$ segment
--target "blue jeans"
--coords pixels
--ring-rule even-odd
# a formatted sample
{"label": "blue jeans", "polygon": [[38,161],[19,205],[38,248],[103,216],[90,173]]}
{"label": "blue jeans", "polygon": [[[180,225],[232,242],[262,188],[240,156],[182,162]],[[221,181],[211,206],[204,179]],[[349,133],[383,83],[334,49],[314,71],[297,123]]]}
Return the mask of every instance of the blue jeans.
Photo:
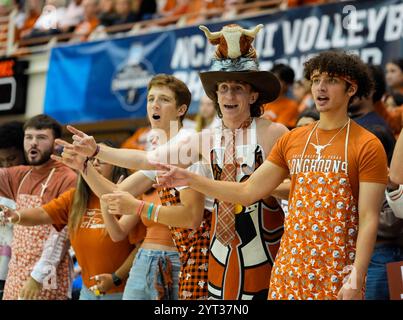
{"label": "blue jeans", "polygon": [[387,263],[394,262],[403,261],[403,248],[397,245],[387,244],[376,244],[368,269],[365,298],[367,300],[389,300],[389,292],[387,276],[386,265]]}
{"label": "blue jeans", "polygon": [[122,292],[116,293],[106,294],[101,296],[97,296],[91,291],[86,287],[83,284],[81,290],[79,300],[122,300],[122,296],[123,294]]}
{"label": "blue jeans", "polygon": [[[172,300],[178,300],[180,263],[178,252],[172,251],[165,251],[145,249],[140,248],[137,254],[129,275],[125,288],[123,296],[123,300],[156,300],[158,297],[158,292],[155,286],[156,280],[156,276],[158,273],[158,263],[159,259],[169,257],[172,264],[172,271],[173,289]],[[158,279],[159,284],[161,279]]]}

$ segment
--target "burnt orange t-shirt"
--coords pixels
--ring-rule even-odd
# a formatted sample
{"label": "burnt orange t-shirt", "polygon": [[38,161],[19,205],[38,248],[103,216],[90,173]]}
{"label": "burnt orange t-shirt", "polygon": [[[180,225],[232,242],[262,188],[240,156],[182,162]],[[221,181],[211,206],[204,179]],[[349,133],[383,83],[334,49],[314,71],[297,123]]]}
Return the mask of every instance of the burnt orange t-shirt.
{"label": "burnt orange t-shirt", "polygon": [[[76,232],[70,232],[70,238],[71,244],[75,252],[78,263],[82,271],[82,278],[85,285],[88,288],[95,285],[95,281],[89,278],[99,274],[115,272],[124,262],[134,248],[133,244],[141,240],[145,234],[145,228],[140,222],[133,230],[134,236],[131,242],[128,238],[118,242],[113,242],[105,228],[100,207],[99,200],[95,195],[91,193],[85,213]],[[49,215],[55,225],[67,225],[73,200],[75,189],[71,189],[42,207]],[[110,290],[106,293],[124,292],[125,280],[121,285]]]}
{"label": "burnt orange t-shirt", "polygon": [[[142,216],[142,220],[143,224],[147,227],[147,232],[143,243],[149,243],[158,244],[166,246],[170,246],[175,247],[175,245],[172,239],[171,232],[168,226],[158,223],[156,223]],[[142,198],[145,202],[154,203],[155,207],[161,204],[161,201],[156,190],[151,193],[142,195]]]}
{"label": "burnt orange t-shirt", "polygon": [[263,105],[264,111],[263,118],[276,122],[284,124],[287,128],[294,128],[296,124],[298,116],[298,106],[297,102],[293,100],[286,97],[278,97],[275,101]]}
{"label": "burnt orange t-shirt", "polygon": [[[327,147],[321,153],[322,158],[318,164],[315,147],[310,143],[317,144],[315,133],[312,135],[304,156],[301,161],[301,156],[309,135],[316,123],[295,129],[282,136],[276,143],[267,159],[273,163],[289,171],[291,178],[291,186],[290,195],[292,195],[294,190],[296,175],[300,172],[314,171],[329,172],[346,172],[345,155],[345,141],[347,128],[343,129]],[[353,121],[351,121],[348,143],[348,167],[347,171],[351,186],[354,198],[358,201],[359,188],[359,182],[367,182],[387,184],[388,180],[387,161],[386,155],[383,147],[380,141],[371,133]],[[333,130],[326,130],[318,129],[318,138],[321,146],[327,144],[340,129],[340,128]]]}

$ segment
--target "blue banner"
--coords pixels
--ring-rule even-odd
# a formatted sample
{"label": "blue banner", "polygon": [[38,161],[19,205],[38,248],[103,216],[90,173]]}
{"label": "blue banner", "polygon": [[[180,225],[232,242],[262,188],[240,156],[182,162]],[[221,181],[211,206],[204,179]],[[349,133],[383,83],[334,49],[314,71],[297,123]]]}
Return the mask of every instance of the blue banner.
{"label": "blue banner", "polygon": [[[103,120],[146,117],[146,96],[147,84],[151,77],[158,73],[166,73],[175,75],[186,83],[192,92],[192,103],[189,113],[196,113],[203,90],[198,75],[200,71],[208,70],[214,49],[208,42],[202,31],[194,26],[149,33],[145,35],[111,39],[74,45],[66,45],[52,49],[47,80],[44,112],[64,123],[91,122]],[[254,44],[259,56],[261,70],[269,70],[274,63],[281,62],[288,64],[296,71],[296,79],[302,76],[303,62],[312,55],[323,50],[336,49],[355,51],[365,62],[383,65],[392,58],[403,57],[403,4],[401,0],[370,1],[344,2],[318,6],[301,7],[272,14],[258,15],[240,20],[231,20],[205,25],[212,31],[218,31],[223,26],[230,23],[236,23],[249,29],[260,23],[265,26],[257,35]]]}

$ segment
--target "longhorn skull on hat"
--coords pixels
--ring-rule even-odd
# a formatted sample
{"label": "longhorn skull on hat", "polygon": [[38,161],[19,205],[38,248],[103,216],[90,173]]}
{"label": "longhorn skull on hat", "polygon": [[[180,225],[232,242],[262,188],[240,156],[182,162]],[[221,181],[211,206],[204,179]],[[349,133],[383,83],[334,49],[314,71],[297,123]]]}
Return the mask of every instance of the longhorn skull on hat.
{"label": "longhorn skull on hat", "polygon": [[250,30],[242,28],[240,25],[234,24],[230,24],[223,27],[221,31],[217,32],[212,32],[205,26],[201,25],[199,27],[205,34],[209,41],[213,45],[218,45],[214,56],[219,59],[235,59],[241,57],[256,58],[256,51],[251,45],[257,33],[264,27],[260,24]]}

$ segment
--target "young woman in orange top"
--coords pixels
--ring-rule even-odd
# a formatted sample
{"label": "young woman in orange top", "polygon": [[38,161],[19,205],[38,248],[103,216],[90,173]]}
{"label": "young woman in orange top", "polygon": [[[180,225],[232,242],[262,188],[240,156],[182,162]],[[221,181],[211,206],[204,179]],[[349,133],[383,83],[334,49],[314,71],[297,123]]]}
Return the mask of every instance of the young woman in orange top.
{"label": "young woman in orange top", "polygon": [[[83,285],[80,295],[80,300],[121,300],[125,283],[136,251],[135,243],[141,241],[145,233],[144,226],[140,225],[131,233],[130,237],[124,237],[118,242],[114,242],[105,230],[105,226],[100,209],[99,200],[83,179],[79,178],[76,189],[70,189],[58,197],[42,207],[24,209],[20,211],[6,211],[12,223],[28,226],[44,224],[53,224],[57,230],[61,230],[64,226],[68,224],[70,235],[70,240],[82,272]],[[107,179],[116,182],[128,175],[127,170],[103,162],[95,159],[92,166]],[[109,142],[104,142],[105,145],[114,146]]]}

